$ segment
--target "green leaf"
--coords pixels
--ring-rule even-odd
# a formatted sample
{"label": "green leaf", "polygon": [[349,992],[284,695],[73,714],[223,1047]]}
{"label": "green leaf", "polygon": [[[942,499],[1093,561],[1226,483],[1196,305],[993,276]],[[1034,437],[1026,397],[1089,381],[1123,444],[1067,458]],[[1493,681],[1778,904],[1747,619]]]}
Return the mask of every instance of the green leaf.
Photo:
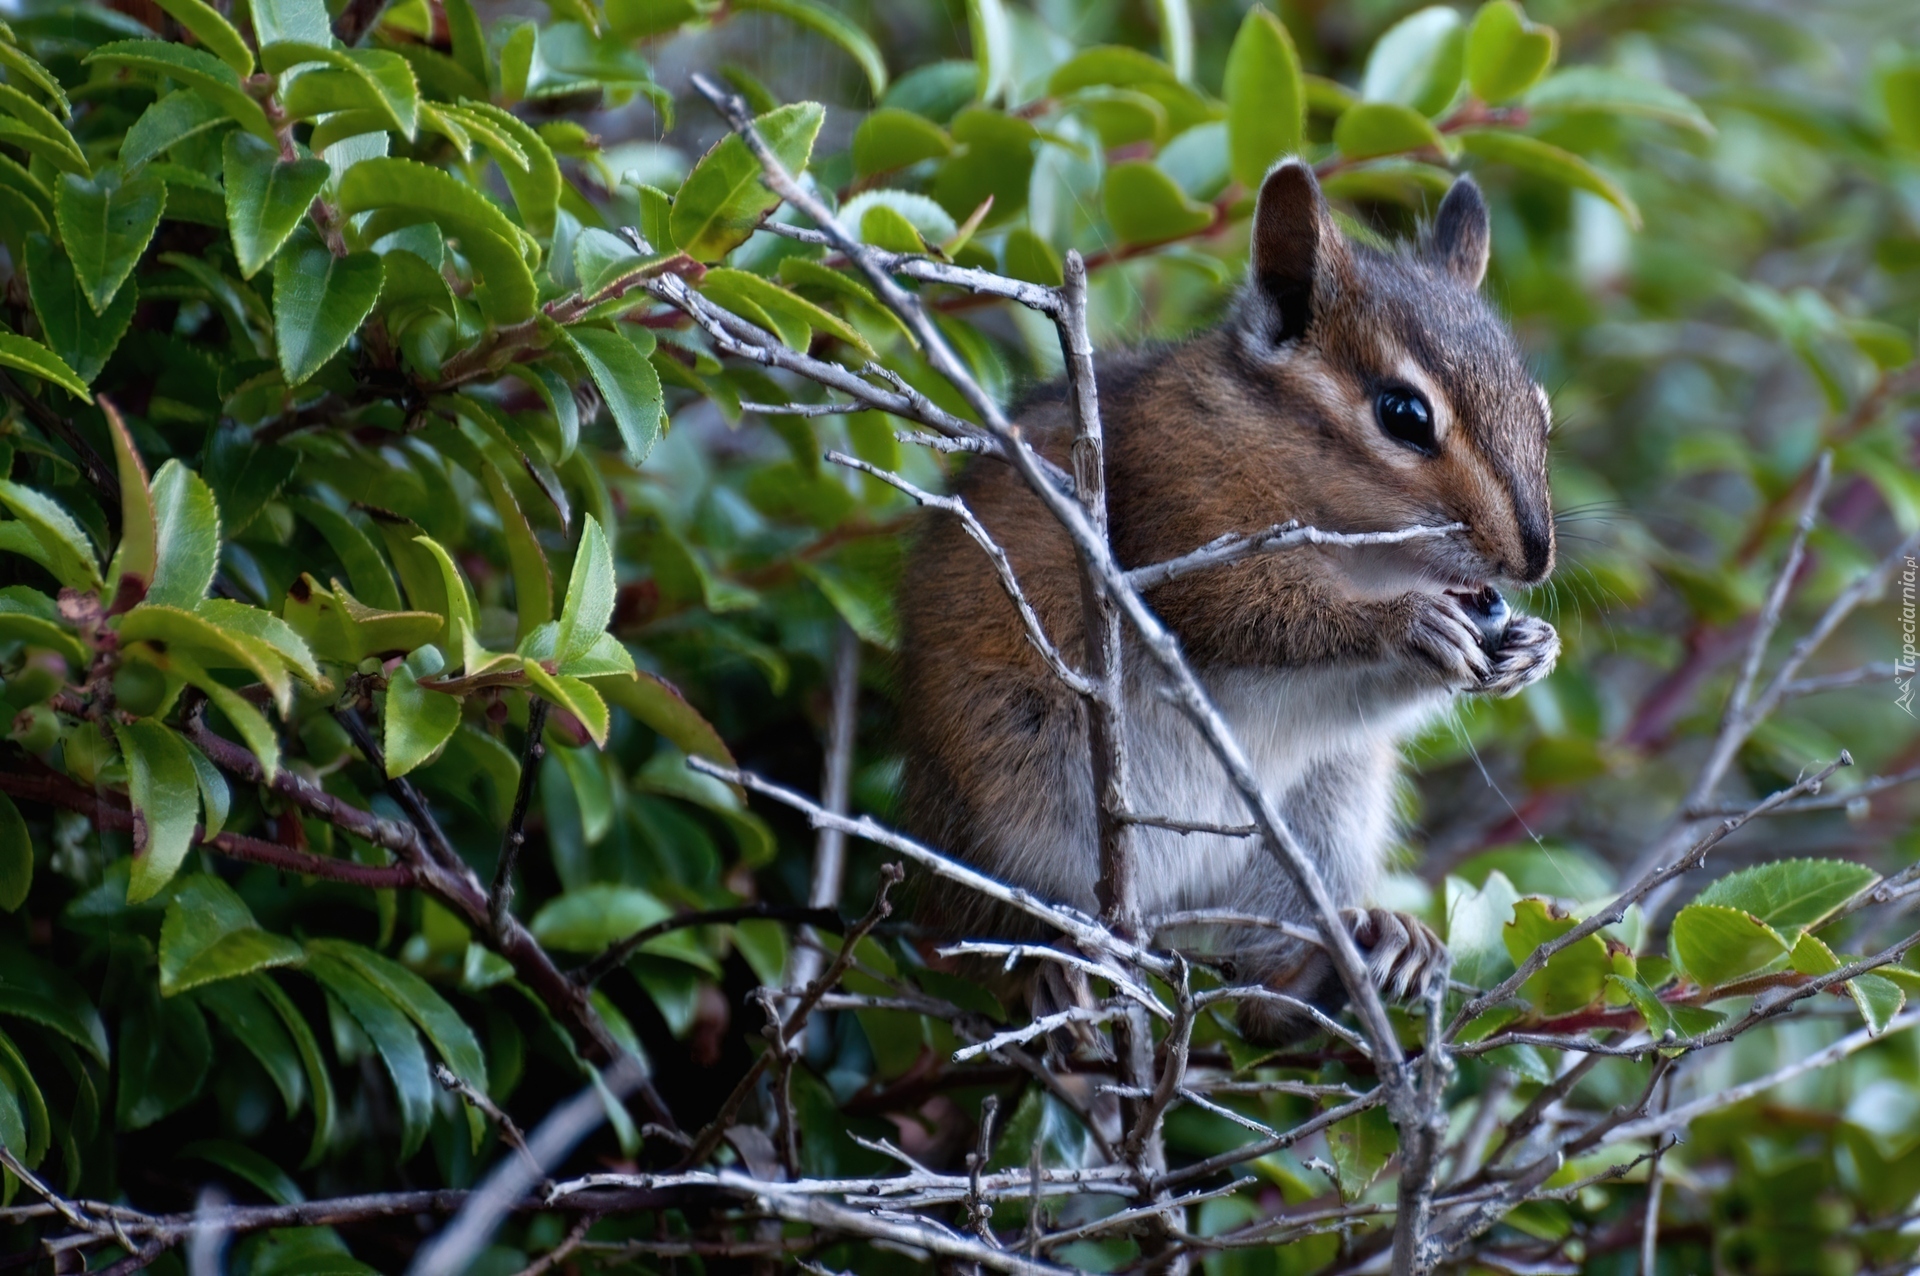
{"label": "green leaf", "polygon": [[158,522],[145,465],[119,412],[109,403],[102,404],[114,450],[122,504],[121,539],[109,568],[108,579],[117,585],[122,575],[131,575],[150,588],[158,562]]}
{"label": "green leaf", "polygon": [[[269,142],[276,136],[260,105],[246,91],[239,75],[220,59],[207,51],[157,39],[137,39],[114,42],[91,51],[82,59],[86,64],[133,69],[178,82],[181,87],[196,90],[208,99],[218,103],[227,115],[249,132]],[[256,31],[259,18],[255,13]]]}
{"label": "green leaf", "polygon": [[161,929],[159,951],[159,985],[163,997],[272,966],[289,965],[302,959],[303,949],[295,940],[267,932],[259,926],[244,901],[224,881],[205,873],[185,877],[170,895]]}
{"label": "green leaf", "polygon": [[1631,227],[1638,229],[1642,224],[1640,212],[1635,202],[1619,185],[1579,156],[1535,138],[1505,130],[1462,130],[1458,138],[1467,152],[1482,158],[1508,164],[1522,171],[1598,195],[1616,207]]}
{"label": "green leaf", "polygon": [[61,236],[90,307],[96,315],[103,315],[147,247],[160,221],[166,202],[165,184],[149,175],[123,179],[118,169],[107,168],[89,179],[70,173],[61,176],[56,193],[56,213]]}
{"label": "green leaf", "polygon": [[976,95],[981,102],[997,102],[1012,86],[1017,70],[1017,53],[1014,28],[1003,0],[967,0],[968,27],[977,71]]}
{"label": "green leaf", "polygon": [[1533,87],[1522,100],[1528,111],[1538,113],[1576,112],[1647,118],[1710,136],[1716,130],[1694,101],[1666,86],[1596,66],[1583,66],[1564,69]]}
{"label": "green leaf", "polygon": [[267,57],[266,50],[275,45],[289,42],[310,45],[327,45],[333,36],[324,0],[250,0],[248,7],[266,68],[271,72],[278,69]]}
{"label": "green leaf", "polygon": [[14,333],[0,330],[0,366],[9,367],[43,380],[52,381],[87,403],[93,401],[85,381],[57,354],[40,343]]}
{"label": "green leaf", "polygon": [[531,688],[544,698],[573,715],[597,745],[604,747],[610,727],[610,713],[605,700],[591,684],[577,677],[551,674],[537,661],[521,660],[522,669]]}
{"label": "green leaf", "polygon": [[199,808],[197,778],[185,744],[173,731],[148,718],[114,727],[127,768],[130,800],[135,814],[132,873],[128,889],[128,903],[137,903],[156,895],[176,873],[192,842]]}
{"label": "green leaf", "polygon": [[462,109],[480,117],[522,153],[517,160],[507,148],[497,145],[488,134],[480,135],[500,169],[524,224],[535,235],[544,238],[552,236],[561,192],[561,173],[551,148],[534,129],[509,112],[486,102],[465,102]]}
{"label": "green leaf", "polygon": [[394,1085],[402,1121],[401,1158],[409,1159],[425,1139],[432,1115],[433,1089],[427,1058],[418,1035],[403,1011],[354,965],[327,951],[310,952],[305,967],[338,1001],[374,1045]]}
{"label": "green leaf", "polygon": [[1442,136],[1427,117],[1407,106],[1393,103],[1363,102],[1344,112],[1336,123],[1333,140],[1341,153],[1352,160],[1429,149],[1445,151],[1446,145]]}
{"label": "green leaf", "polygon": [[617,593],[617,583],[611,547],[597,520],[590,513],[585,519],[580,542],[575,554],[554,645],[556,660],[563,663],[586,654],[601,637],[612,617]]}
{"label": "green leaf", "polygon": [[577,953],[597,953],[635,931],[670,917],[673,911],[657,897],[637,887],[596,884],[552,898],[535,913],[529,927],[535,938],[548,948]]}
{"label": "green leaf", "polygon": [[194,1000],[212,1015],[240,1045],[255,1057],[282,1096],[286,1117],[293,1118],[308,1093],[301,1054],[260,985],[269,981],[262,977],[244,977],[203,986],[194,992]]}
{"label": "green leaf", "polygon": [[[98,376],[130,324],[137,302],[138,288],[131,282],[121,287],[104,313],[95,314],[69,259],[45,233],[26,238],[25,262],[29,293],[44,336],[55,356],[71,370],[73,380],[84,388]],[[56,371],[25,369],[37,376],[53,380],[72,390]]]}
{"label": "green leaf", "polygon": [[383,720],[384,744],[388,778],[398,778],[431,759],[449,740],[461,721],[462,699],[457,696],[420,687],[411,668],[403,661],[389,676]]}
{"label": "green leaf", "polygon": [[212,1060],[212,1046],[202,1013],[190,999],[162,1000],[147,986],[141,987],[122,1016],[118,1041],[118,1082],[115,1107],[116,1122],[123,1132],[145,1128],[187,1104],[199,1091]]}
{"label": "green leaf", "polygon": [[1397,1134],[1384,1107],[1374,1107],[1338,1122],[1328,1128],[1327,1139],[1343,1198],[1350,1201],[1360,1196],[1375,1180],[1398,1148]]}
{"label": "green leaf", "polygon": [[766,278],[744,271],[718,266],[708,270],[701,282],[701,290],[724,306],[735,309],[735,302],[747,302],[771,318],[775,329],[786,342],[789,329],[797,329],[790,347],[803,352],[809,347],[812,329],[823,330],[870,358],[877,358],[876,353],[862,336],[842,319]]}
{"label": "green leaf", "polygon": [[884,107],[871,113],[855,132],[851,147],[856,176],[863,177],[892,171],[929,159],[945,156],[952,151],[952,142],[947,132],[918,114],[893,107]]}
{"label": "green leaf", "polygon": [[210,598],[202,601],[194,608],[195,613],[225,632],[265,646],[290,670],[311,686],[324,690],[326,684],[304,639],[283,620],[260,608],[229,599]]}
{"label": "green leaf", "polygon": [[1482,989],[1490,989],[1516,968],[1505,946],[1503,933],[1521,896],[1504,874],[1496,870],[1476,889],[1458,877],[1446,878],[1446,944],[1453,957],[1453,978]]}
{"label": "green leaf", "polygon": [[8,1147],[30,1168],[40,1165],[52,1140],[52,1124],[44,1096],[25,1059],[11,1039],[0,1032],[0,1083],[8,1086],[19,1101],[23,1129],[9,1132]]}
{"label": "green leaf", "polygon": [[71,103],[59,80],[41,63],[4,37],[0,37],[0,66],[38,90],[56,105],[62,117],[71,117],[72,111]]}
{"label": "green leaf", "polygon": [[937,171],[930,194],[954,218],[965,221],[989,198],[994,202],[982,225],[995,227],[1017,216],[1028,204],[1038,131],[1025,119],[988,108],[970,107],[961,111],[949,126],[957,149]]}
{"label": "green leaf", "polygon": [[144,642],[155,645],[168,657],[186,656],[198,666],[246,669],[266,684],[284,714],[291,706],[291,685],[284,659],[265,642],[231,628],[224,627],[194,612],[162,604],[142,603],[119,620],[118,632],[122,645]]}
{"label": "green leaf", "polygon": [[1166,173],[1147,160],[1129,160],[1112,166],[1108,172],[1102,201],[1110,224],[1122,242],[1137,245],[1161,243],[1194,234],[1213,224],[1213,208],[1190,199]]}
{"label": "green leaf", "polygon": [[1920,149],[1920,59],[1907,58],[1895,61],[1880,72],[1878,88],[1890,132],[1896,143],[1908,149]]}
{"label": "green leaf", "polygon": [[263,60],[274,72],[307,63],[325,63],[327,69],[309,68],[292,78],[282,77],[281,99],[290,118],[303,119],[339,111],[371,111],[380,117],[386,127],[411,140],[416,135],[420,111],[419,87],[410,64],[397,53],[384,50],[341,50],[297,43],[283,43],[263,50]]}
{"label": "green leaf", "polygon": [[0,83],[0,120],[9,126],[6,135],[8,139],[44,157],[65,173],[84,177],[90,170],[85,155],[72,135],[56,116],[28,95],[5,83]]}
{"label": "green leaf", "polygon": [[538,295],[528,259],[538,253],[531,239],[478,190],[459,181],[451,174],[419,162],[395,158],[371,158],[355,163],[340,180],[337,197],[341,212],[348,216],[377,209],[392,210],[394,216],[382,233],[419,222],[434,222],[449,236],[460,240],[462,252],[481,275],[474,297],[489,320],[501,324],[521,321],[531,316]]}
{"label": "green leaf", "polygon": [[[353,968],[405,1014],[423,1032],[450,1069],[484,1095],[488,1089],[488,1072],[484,1056],[472,1030],[431,985],[407,968],[365,947],[339,940],[315,940],[309,948]],[[478,1111],[468,1110],[476,1151],[484,1134],[484,1121]]]}
{"label": "green leaf", "polygon": [[[703,156],[683,184],[673,204],[669,224],[674,241],[681,250],[700,261],[718,261],[752,234],[765,214],[779,204],[779,197],[765,186],[761,166],[738,135],[730,133]],[[790,173],[796,175],[805,169],[825,113],[820,103],[804,102],[781,107],[757,118],[754,123],[761,138]]]}
{"label": "green leaf", "polygon": [[[1600,997],[1613,967],[1605,941],[1595,933],[1558,953],[1524,985],[1523,992],[1541,1014],[1551,1016],[1583,1009]],[[1504,925],[1502,940],[1516,968],[1538,947],[1572,930],[1578,922],[1545,900],[1530,898],[1515,903],[1513,919]]]}
{"label": "green leaf", "polygon": [[223,149],[227,220],[242,278],[251,279],[285,243],[326,184],[331,172],[326,162],[313,159],[282,162],[278,149],[247,134],[236,132],[226,138]]}
{"label": "green leaf", "polygon": [[103,1070],[109,1065],[109,1039],[99,1015],[85,991],[64,971],[39,960],[23,948],[9,942],[0,946],[0,1016],[24,1019],[63,1037],[86,1052]]}
{"label": "green leaf", "polygon": [[1257,190],[1268,169],[1282,157],[1299,152],[1305,135],[1306,99],[1299,57],[1287,28],[1268,10],[1257,6],[1248,11],[1229,51],[1223,89],[1227,101],[1230,172],[1248,190]]}
{"label": "green leaf", "polygon": [[[1871,1033],[1876,1035],[1884,1031],[1888,1021],[1904,1007],[1906,994],[1899,984],[1882,975],[1866,974],[1846,982],[1843,986],[1860,1011]],[[1829,974],[1855,959],[1837,957],[1826,944],[1809,931],[1802,931],[1790,954],[1790,964],[1797,973],[1813,976]]]}
{"label": "green leaf", "polygon": [[730,767],[735,764],[732,755],[718,732],[671,682],[642,670],[634,677],[598,679],[594,685],[613,703],[668,740],[684,753],[706,758]]}
{"label": "green leaf", "polygon": [[[44,560],[50,571],[63,585],[80,590],[97,590],[101,583],[99,568],[92,545],[78,524],[62,507],[37,490],[0,479],[0,502],[27,528],[45,556]],[[7,334],[0,334],[0,362],[5,362]]]}
{"label": "green leaf", "polygon": [[317,236],[302,232],[274,260],[275,335],[279,361],[289,385],[299,385],[319,371],[359,329],[379,299],[384,269],[380,255],[362,251],[336,258]]}
{"label": "green leaf", "polygon": [[868,79],[873,96],[876,100],[887,90],[888,76],[882,54],[877,46],[861,27],[842,15],[811,0],[735,0],[731,7],[736,11],[758,11],[778,14],[817,32],[842,48],[857,62]]}
{"label": "green leaf", "polygon": [[566,339],[587,370],[606,403],[622,439],[630,465],[643,464],[659,436],[665,419],[664,400],[657,373],[641,351],[622,333],[591,325],[579,325],[562,329]]}
{"label": "green leaf", "polygon": [[1445,5],[1432,5],[1407,16],[1383,33],[1370,50],[1360,88],[1363,101],[1399,104],[1431,118],[1449,106],[1460,86],[1464,64],[1466,36],[1463,20],[1457,11]]}
{"label": "green leaf", "polygon": [[462,647],[475,633],[475,607],[470,585],[445,549],[430,537],[420,535],[412,538],[414,543],[423,549],[438,572],[441,595],[446,601],[447,641],[456,648]]}
{"label": "green leaf", "polygon": [[296,513],[316,528],[342,563],[354,588],[372,600],[374,608],[395,612],[402,610],[402,603],[390,570],[373,541],[361,527],[346,516],[316,501],[297,499],[290,503]]}
{"label": "green leaf", "polygon": [[237,75],[244,78],[254,72],[254,58],[237,30],[216,10],[202,0],[156,0],[160,7],[195,37],[196,41],[234,70]]}
{"label": "green leaf", "polygon": [[291,587],[282,611],[283,617],[320,660],[353,665],[371,656],[386,657],[404,654],[436,639],[445,628],[445,619],[438,613],[377,608],[364,605],[336,582],[333,591],[320,586],[310,575],[304,575]]}
{"label": "green leaf", "polygon": [[544,552],[506,482],[496,467],[488,463],[482,473],[506,540],[517,613],[516,640],[521,640],[552,618],[552,574]]}
{"label": "green leaf", "polygon": [[1670,931],[1670,954],[1683,972],[1702,988],[1715,988],[1765,968],[1789,951],[1790,946],[1774,928],[1741,909],[1716,905],[1693,904],[1681,909],[1674,917]]}
{"label": "green leaf", "polygon": [[34,866],[33,846],[23,818],[11,800],[5,794],[0,794],[0,908],[8,912],[16,911],[26,899],[30,889]]}
{"label": "green leaf", "polygon": [[1867,866],[1843,861],[1818,859],[1792,859],[1759,864],[1720,878],[1701,891],[1692,903],[1738,909],[1779,930],[1814,927],[1841,905],[1878,880],[1879,875]]}
{"label": "green leaf", "polygon": [[270,977],[263,973],[247,977],[247,983],[260,993],[277,1014],[299,1053],[313,1100],[315,1125],[308,1153],[302,1166],[311,1166],[317,1163],[331,1141],[336,1104],[331,1082],[317,1039],[291,999]]}
{"label": "green leaf", "polygon": [[262,1153],[238,1143],[217,1139],[194,1141],[182,1147],[178,1154],[180,1158],[202,1160],[228,1172],[248,1183],[277,1204],[287,1206],[299,1204],[306,1199],[297,1184],[288,1174]]}
{"label": "green leaf", "polygon": [[206,597],[218,566],[222,529],[218,507],[206,482],[175,459],[161,466],[151,486],[157,538],[156,567],[145,599],[148,604],[191,611]]}
{"label": "green leaf", "polygon": [[229,113],[219,102],[193,89],[178,89],[160,98],[150,105],[126,132],[119,149],[119,162],[124,173],[130,173],[182,142],[229,123]]}
{"label": "green leaf", "polygon": [[444,5],[453,60],[479,84],[485,86],[494,82],[489,60],[486,34],[470,0],[448,0]]}
{"label": "green leaf", "polygon": [[1559,41],[1553,28],[1532,23],[1514,0],[1489,0],[1478,10],[1468,32],[1465,59],[1466,78],[1473,93],[1487,103],[1498,104],[1519,96],[1534,85],[1553,65]]}
{"label": "green leaf", "polygon": [[203,838],[210,839],[221,833],[231,809],[231,790],[224,776],[198,748],[189,742],[188,753],[194,767],[202,804]]}

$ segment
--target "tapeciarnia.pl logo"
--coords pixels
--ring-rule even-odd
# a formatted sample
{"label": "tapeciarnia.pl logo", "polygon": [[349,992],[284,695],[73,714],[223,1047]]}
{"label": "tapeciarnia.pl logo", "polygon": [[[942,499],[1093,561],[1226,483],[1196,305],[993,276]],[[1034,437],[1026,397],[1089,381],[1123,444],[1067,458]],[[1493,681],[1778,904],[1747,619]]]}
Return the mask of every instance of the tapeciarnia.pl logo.
{"label": "tapeciarnia.pl logo", "polygon": [[1920,660],[1920,650],[1916,650],[1916,578],[1920,576],[1920,566],[1914,556],[1907,556],[1901,576],[1901,601],[1899,612],[1901,635],[1901,649],[1896,661],[1897,706],[1910,716],[1914,716],[1916,662]]}

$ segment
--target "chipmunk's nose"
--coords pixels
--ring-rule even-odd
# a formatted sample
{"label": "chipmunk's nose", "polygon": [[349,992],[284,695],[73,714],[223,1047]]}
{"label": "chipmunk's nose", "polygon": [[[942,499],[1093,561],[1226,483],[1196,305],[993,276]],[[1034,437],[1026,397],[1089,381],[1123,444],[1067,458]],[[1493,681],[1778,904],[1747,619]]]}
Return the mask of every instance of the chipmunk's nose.
{"label": "chipmunk's nose", "polygon": [[1513,575],[1518,582],[1531,585],[1542,581],[1552,572],[1555,550],[1553,521],[1550,515],[1538,510],[1521,509],[1518,518],[1519,539],[1524,561],[1514,565]]}

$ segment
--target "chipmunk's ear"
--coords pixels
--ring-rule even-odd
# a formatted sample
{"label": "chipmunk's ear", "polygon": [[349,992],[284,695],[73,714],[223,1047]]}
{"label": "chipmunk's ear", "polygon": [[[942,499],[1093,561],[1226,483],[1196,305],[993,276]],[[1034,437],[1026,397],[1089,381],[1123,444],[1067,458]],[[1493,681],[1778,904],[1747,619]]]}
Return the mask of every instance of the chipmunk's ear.
{"label": "chipmunk's ear", "polygon": [[1276,165],[1264,180],[1257,201],[1252,230],[1250,269],[1257,314],[1263,322],[1263,335],[1275,345],[1303,335],[1334,292],[1347,264],[1347,249],[1310,167],[1295,157]]}
{"label": "chipmunk's ear", "polygon": [[1425,252],[1433,263],[1469,289],[1477,289],[1484,279],[1490,255],[1490,226],[1488,208],[1472,177],[1462,176],[1455,181],[1442,201],[1429,233]]}

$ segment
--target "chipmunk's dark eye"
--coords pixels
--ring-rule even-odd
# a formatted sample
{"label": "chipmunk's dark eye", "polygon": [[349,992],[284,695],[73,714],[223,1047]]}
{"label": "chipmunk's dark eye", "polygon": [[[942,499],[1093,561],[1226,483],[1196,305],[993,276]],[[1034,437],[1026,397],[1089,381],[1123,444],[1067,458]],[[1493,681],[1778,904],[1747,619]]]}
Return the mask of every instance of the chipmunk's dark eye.
{"label": "chipmunk's dark eye", "polygon": [[1391,437],[1424,453],[1431,454],[1437,450],[1432,411],[1425,399],[1416,392],[1405,389],[1388,389],[1379,393],[1375,401],[1376,416],[1382,430]]}

